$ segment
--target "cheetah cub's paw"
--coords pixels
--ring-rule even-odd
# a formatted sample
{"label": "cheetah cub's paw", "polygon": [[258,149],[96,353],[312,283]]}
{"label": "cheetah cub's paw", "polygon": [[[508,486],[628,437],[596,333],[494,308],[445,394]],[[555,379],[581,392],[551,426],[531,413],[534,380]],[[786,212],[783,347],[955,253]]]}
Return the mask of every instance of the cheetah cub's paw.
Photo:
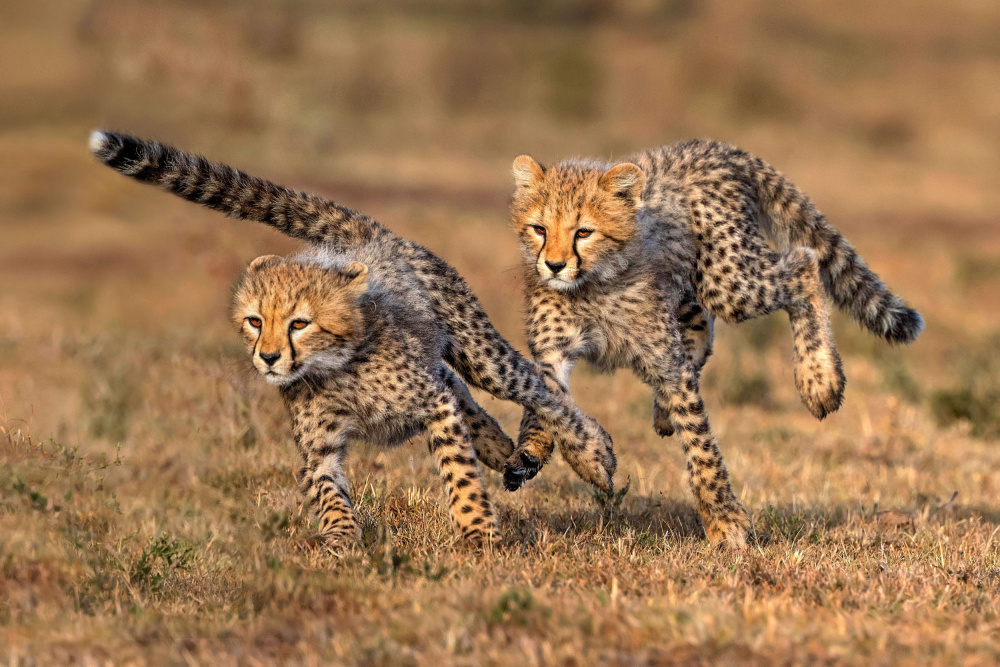
{"label": "cheetah cub's paw", "polygon": [[842,369],[841,359],[836,349],[831,347],[819,351],[809,363],[795,368],[795,381],[803,403],[816,418],[821,420],[839,409],[843,401],[846,379]]}
{"label": "cheetah cub's paw", "polygon": [[500,539],[500,531],[495,521],[484,529],[477,529],[470,531],[466,531],[462,533],[462,538],[469,547],[476,551],[481,551],[486,548],[495,543]]}
{"label": "cheetah cub's paw", "polygon": [[583,433],[583,437],[570,440],[559,440],[560,451],[563,457],[580,477],[606,493],[614,492],[613,478],[617,465],[611,437],[596,420],[585,418]]}
{"label": "cheetah cub's paw", "polygon": [[334,535],[322,533],[318,533],[307,538],[299,547],[299,551],[310,551],[319,549],[323,549],[337,555],[341,555],[348,551],[354,546],[360,542],[360,531],[356,534],[340,534]]}
{"label": "cheetah cub's paw", "polygon": [[654,431],[661,437],[668,437],[674,435],[674,428],[670,421],[668,409],[657,401],[654,401],[653,410],[653,423]]}
{"label": "cheetah cub's paw", "polygon": [[496,516],[492,516],[482,517],[482,521],[465,527],[461,530],[463,539],[466,544],[474,550],[482,550],[497,542],[500,536],[499,529],[499,525]]}
{"label": "cheetah cub's paw", "polygon": [[361,532],[359,526],[353,520],[347,521],[342,518],[337,522],[335,521],[333,525],[327,527],[318,535],[313,539],[321,541],[321,544],[316,546],[322,546],[334,553],[342,553],[349,550],[353,546],[361,541]]}
{"label": "cheetah cub's paw", "polygon": [[747,542],[752,528],[752,524],[749,516],[743,507],[739,506],[724,514],[716,514],[710,517],[702,516],[702,521],[708,541],[715,547],[729,548],[739,551],[748,549]]}
{"label": "cheetah cub's paw", "polygon": [[544,463],[539,457],[522,448],[518,448],[505,463],[503,479],[504,488],[508,491],[516,491],[527,481],[535,477],[541,469]]}
{"label": "cheetah cub's paw", "polygon": [[525,482],[535,477],[551,456],[554,446],[553,438],[546,431],[539,429],[522,429],[516,448],[505,462],[504,477],[504,486],[507,491],[514,491],[521,487]]}

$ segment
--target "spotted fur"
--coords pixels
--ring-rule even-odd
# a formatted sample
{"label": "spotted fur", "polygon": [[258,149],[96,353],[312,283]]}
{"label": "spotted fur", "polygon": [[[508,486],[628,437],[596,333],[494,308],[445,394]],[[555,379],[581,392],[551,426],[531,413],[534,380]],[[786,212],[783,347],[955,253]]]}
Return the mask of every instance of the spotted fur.
{"label": "spotted fur", "polygon": [[[601,489],[610,490],[616,463],[610,437],[598,424],[577,409],[568,395],[550,390],[533,363],[525,359],[495,330],[474,294],[456,270],[422,246],[398,236],[369,217],[322,198],[289,189],[169,146],[117,133],[98,131],[91,136],[91,151],[99,160],[121,173],[233,217],[264,223],[315,247],[342,253],[364,248],[377,249],[387,266],[378,277],[384,289],[395,294],[407,294],[403,301],[415,314],[435,320],[443,340],[443,359],[465,383],[530,409],[557,441],[578,474]],[[496,468],[508,452],[502,447],[482,454],[483,463]],[[516,489],[523,476],[518,468],[511,474],[509,468],[504,480],[507,488]],[[476,418],[470,418],[467,425],[476,424]]]}
{"label": "spotted fur", "polygon": [[278,386],[292,419],[293,433],[303,461],[297,477],[301,491],[315,516],[323,539],[334,549],[356,540],[358,530],[342,465],[349,439],[361,439],[387,446],[396,445],[424,431],[447,490],[452,520],[466,539],[478,544],[496,538],[497,520],[476,464],[477,454],[499,468],[512,444],[494,420],[473,401],[466,388],[443,361],[445,337],[434,317],[417,313],[403,300],[412,296],[411,290],[384,289],[381,277],[393,271],[391,261],[375,248],[360,247],[344,254],[316,253],[287,260],[272,255],[253,260],[235,290],[232,320],[245,339],[254,365],[267,381]]}
{"label": "spotted fur", "polygon": [[[662,436],[678,433],[686,453],[689,478],[709,539],[742,546],[750,526],[749,517],[734,496],[698,390],[699,372],[711,350],[713,316],[736,323],[783,308],[789,315],[794,341],[796,383],[805,405],[820,419],[840,407],[845,380],[831,334],[824,292],[868,329],[892,342],[910,342],[921,332],[923,319],[885,286],[845,240],[794,185],[762,160],[734,147],[708,141],[693,141],[641,153],[616,164],[577,160],[545,168],[526,155],[515,160],[513,170],[517,186],[511,210],[526,264],[527,336],[533,355],[554,388],[568,393],[568,376],[575,361],[582,358],[607,369],[629,367],[654,390],[654,429]],[[552,439],[526,410],[513,460],[531,461],[535,473],[552,452]]]}

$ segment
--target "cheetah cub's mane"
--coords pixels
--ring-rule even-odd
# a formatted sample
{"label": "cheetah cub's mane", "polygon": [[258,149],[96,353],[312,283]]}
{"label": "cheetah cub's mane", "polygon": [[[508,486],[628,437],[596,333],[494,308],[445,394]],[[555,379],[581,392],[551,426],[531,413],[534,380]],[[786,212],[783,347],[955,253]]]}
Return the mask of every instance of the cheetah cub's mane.
{"label": "cheetah cub's mane", "polygon": [[[794,340],[796,384],[805,406],[820,420],[841,406],[845,382],[840,358],[834,345],[825,298],[829,297],[866,329],[892,343],[911,343],[923,329],[923,318],[888,289],[851,246],[795,185],[761,159],[727,144],[695,140],[639,153],[615,164],[573,159],[546,168],[525,154],[512,163],[516,189],[512,202],[512,222],[519,236],[526,269],[527,337],[534,358],[553,385],[568,393],[568,376],[577,359],[585,359],[605,369],[628,367],[654,389],[654,429],[662,436],[678,433],[688,458],[689,477],[707,535],[712,541],[743,545],[750,527],[749,516],[734,496],[698,390],[699,372],[711,352],[714,316],[734,324],[781,309],[788,313]],[[524,414],[516,453],[538,470],[552,451],[551,439],[528,412]]]}

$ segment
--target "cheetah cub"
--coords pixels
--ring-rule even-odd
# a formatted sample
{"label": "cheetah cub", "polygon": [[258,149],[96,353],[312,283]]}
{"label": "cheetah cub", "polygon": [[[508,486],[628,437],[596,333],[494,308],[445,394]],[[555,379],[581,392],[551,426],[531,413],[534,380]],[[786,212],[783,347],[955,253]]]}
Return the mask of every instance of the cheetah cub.
{"label": "cheetah cub", "polygon": [[[910,343],[924,327],[920,315],[891,293],[854,250],[792,183],[762,160],[735,147],[709,141],[692,141],[640,153],[615,164],[575,160],[544,168],[528,156],[517,157],[512,168],[517,183],[511,211],[526,262],[527,336],[531,352],[554,388],[566,392],[573,362],[583,358],[607,370],[628,366],[654,390],[654,428],[662,437],[677,432],[686,454],[689,477],[708,539],[744,545],[751,522],[736,498],[699,394],[699,373],[711,350],[714,315],[734,324],[781,309],[788,313],[794,340],[796,384],[805,406],[819,419],[840,408],[845,381],[829,325],[826,295],[867,329],[891,342]],[[524,461],[529,477],[552,452],[552,440],[526,410],[514,459]]]}
{"label": "cheetah cub", "polygon": [[[155,141],[147,141],[116,132],[96,131],[91,135],[90,150],[99,160],[116,171],[232,217],[263,223],[318,248],[338,253],[359,251],[376,253],[383,270],[377,275],[385,288],[397,295],[405,283],[407,298],[401,301],[417,316],[432,318],[443,339],[442,356],[447,365],[468,384],[484,390],[498,398],[513,401],[531,410],[555,438],[575,471],[584,479],[606,491],[611,491],[616,463],[611,438],[597,422],[580,412],[567,394],[551,391],[533,363],[524,358],[497,332],[470,288],[454,268],[415,242],[398,236],[368,216],[320,197],[290,189]],[[496,458],[511,454],[514,446],[509,440],[505,451],[497,450]],[[482,456],[483,463],[494,468],[494,457]]]}
{"label": "cheetah cub", "polygon": [[445,332],[429,314],[414,313],[404,300],[411,295],[408,289],[386,289],[394,281],[379,281],[386,262],[371,261],[372,269],[354,258],[372,259],[372,253],[335,254],[321,253],[286,260],[272,254],[253,260],[234,291],[233,321],[245,340],[254,365],[267,382],[278,386],[292,419],[294,439],[304,462],[298,474],[299,489],[319,523],[321,537],[333,548],[344,547],[359,535],[342,466],[349,437],[389,446],[397,445],[421,432],[426,432],[447,489],[453,521],[466,539],[478,544],[496,537],[497,521],[476,464],[477,453],[496,468],[503,465],[506,436],[495,421],[475,403],[464,385],[444,363]]}

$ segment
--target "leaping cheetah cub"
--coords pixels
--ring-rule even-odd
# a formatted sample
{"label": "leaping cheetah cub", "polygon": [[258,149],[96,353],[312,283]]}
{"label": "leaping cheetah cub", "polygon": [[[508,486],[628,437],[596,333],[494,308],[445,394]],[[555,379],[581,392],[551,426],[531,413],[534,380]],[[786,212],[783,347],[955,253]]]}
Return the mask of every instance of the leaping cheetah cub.
{"label": "leaping cheetah cub", "polygon": [[389,446],[399,444],[425,430],[430,450],[437,460],[450,500],[451,517],[465,538],[477,544],[495,538],[498,524],[476,465],[476,456],[495,468],[502,466],[511,443],[495,421],[475,403],[465,387],[443,361],[446,336],[412,276],[401,277],[394,271],[393,260],[380,247],[368,245],[346,254],[317,253],[288,260],[272,255],[253,260],[235,290],[232,320],[245,339],[255,367],[268,382],[278,386],[292,419],[294,439],[304,462],[298,475],[299,488],[319,523],[320,534],[329,546],[339,549],[359,536],[342,465],[349,437]]}
{"label": "leaping cheetah cub", "polygon": [[[568,392],[568,380],[574,361],[583,358],[605,369],[628,367],[654,389],[654,427],[659,435],[678,433],[686,454],[690,481],[709,540],[744,545],[750,526],[749,517],[734,495],[699,393],[699,372],[711,350],[713,315],[735,324],[783,308],[789,315],[794,340],[796,385],[806,406],[820,420],[841,405],[845,381],[830,330],[825,293],[864,327],[891,342],[911,343],[923,328],[923,319],[887,288],[801,191],[764,161],[737,148],[709,141],[691,141],[636,154],[618,163],[573,160],[545,168],[526,155],[513,163],[516,188],[511,212],[526,262],[527,336],[532,353],[553,386]],[[526,410],[513,462],[520,461],[526,478],[535,473],[552,452],[552,440]]]}

